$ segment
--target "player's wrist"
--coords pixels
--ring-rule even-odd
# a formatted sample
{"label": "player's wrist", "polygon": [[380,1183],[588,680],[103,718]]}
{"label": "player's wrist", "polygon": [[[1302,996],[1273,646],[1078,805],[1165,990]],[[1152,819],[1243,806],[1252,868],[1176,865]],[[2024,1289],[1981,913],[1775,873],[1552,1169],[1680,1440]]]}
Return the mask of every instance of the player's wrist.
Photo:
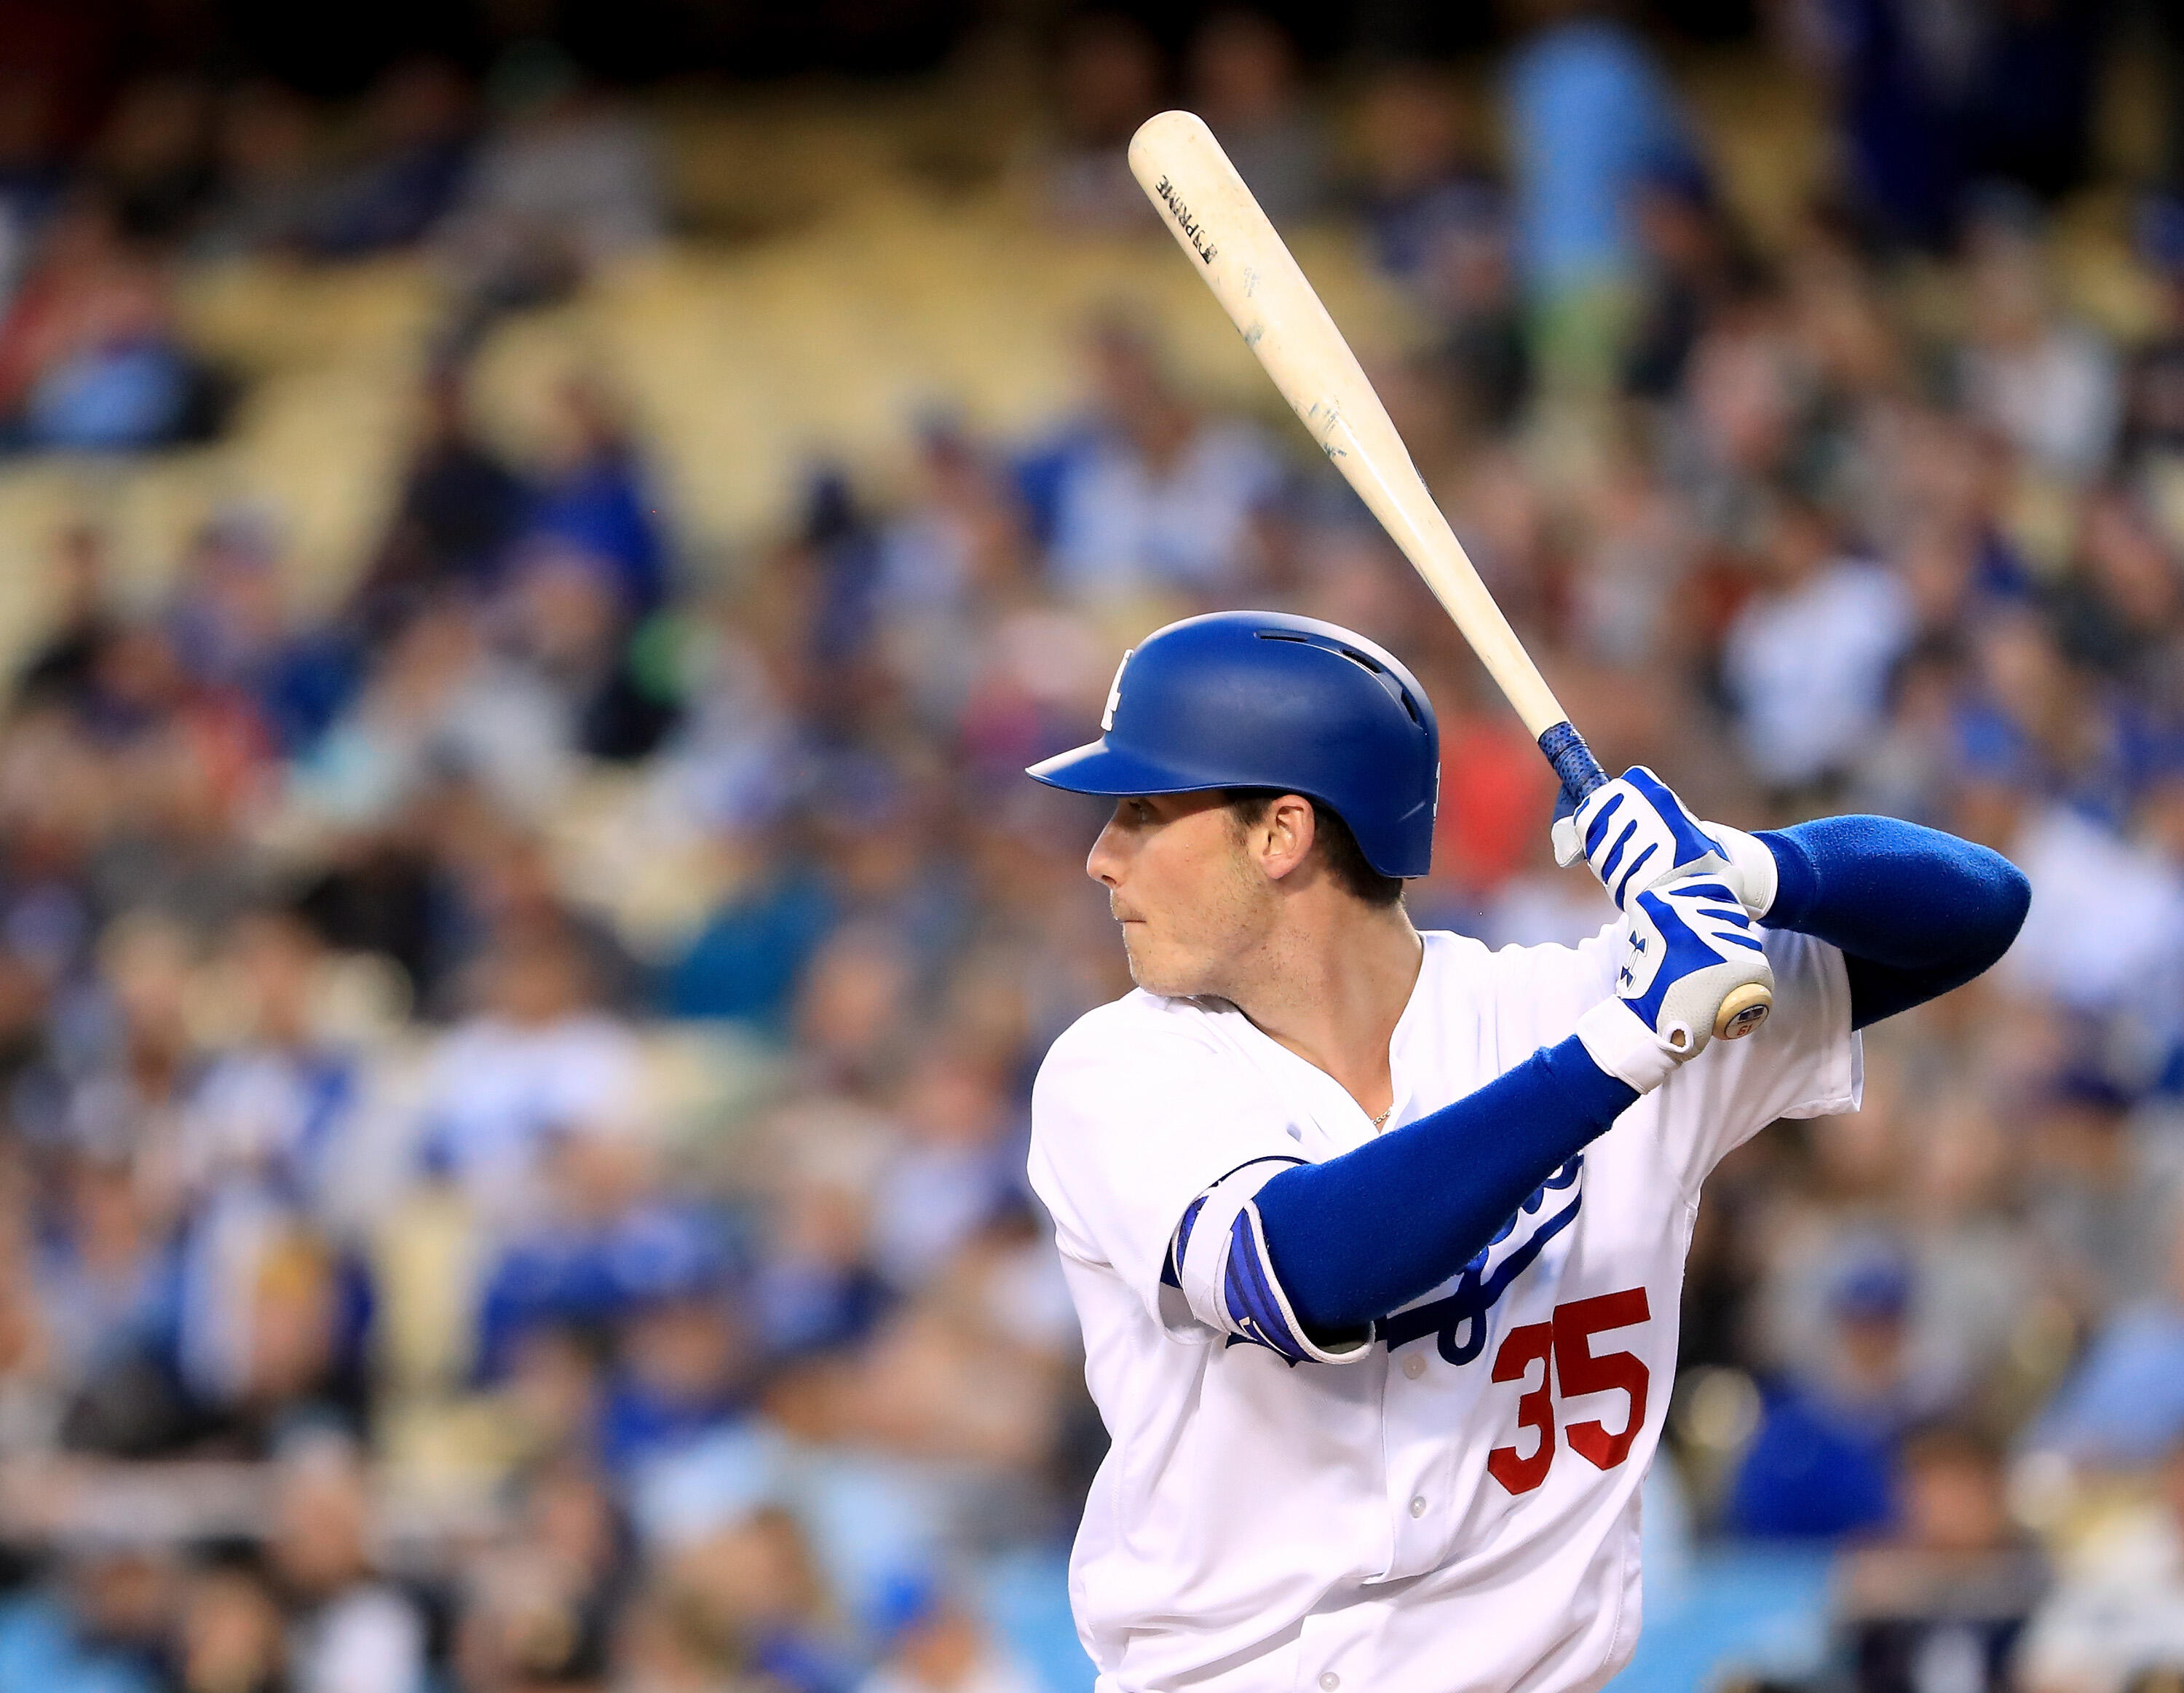
{"label": "player's wrist", "polygon": [[1756,922],[1766,917],[1777,902],[1780,888],[1780,873],[1775,852],[1770,849],[1769,839],[1719,824],[1708,824],[1706,831],[1719,847],[1730,868],[1731,881],[1747,914]]}
{"label": "player's wrist", "polygon": [[1595,1005],[1579,1019],[1573,1034],[1595,1066],[1605,1076],[1624,1083],[1641,1097],[1661,1085],[1679,1066],[1687,1054],[1676,1050],[1621,998],[1609,997]]}

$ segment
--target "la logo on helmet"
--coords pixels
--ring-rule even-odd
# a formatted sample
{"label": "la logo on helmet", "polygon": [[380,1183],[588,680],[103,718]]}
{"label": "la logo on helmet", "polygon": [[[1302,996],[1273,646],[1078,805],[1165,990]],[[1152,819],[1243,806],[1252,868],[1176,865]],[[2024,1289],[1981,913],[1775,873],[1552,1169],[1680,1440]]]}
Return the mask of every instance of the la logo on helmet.
{"label": "la logo on helmet", "polygon": [[1135,649],[1132,649],[1126,651],[1118,665],[1107,695],[1100,724],[1103,733],[1112,729],[1115,713],[1119,703],[1120,691],[1123,673]]}

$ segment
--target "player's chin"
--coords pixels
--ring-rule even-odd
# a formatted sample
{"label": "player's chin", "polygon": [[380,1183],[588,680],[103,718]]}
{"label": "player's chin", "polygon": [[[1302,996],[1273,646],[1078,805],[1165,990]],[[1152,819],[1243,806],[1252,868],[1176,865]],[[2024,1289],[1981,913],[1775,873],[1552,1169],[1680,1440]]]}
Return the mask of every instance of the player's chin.
{"label": "player's chin", "polygon": [[1147,992],[1169,997],[1187,997],[1206,991],[1199,977],[1202,974],[1145,936],[1140,925],[1124,925],[1124,945],[1133,983]]}

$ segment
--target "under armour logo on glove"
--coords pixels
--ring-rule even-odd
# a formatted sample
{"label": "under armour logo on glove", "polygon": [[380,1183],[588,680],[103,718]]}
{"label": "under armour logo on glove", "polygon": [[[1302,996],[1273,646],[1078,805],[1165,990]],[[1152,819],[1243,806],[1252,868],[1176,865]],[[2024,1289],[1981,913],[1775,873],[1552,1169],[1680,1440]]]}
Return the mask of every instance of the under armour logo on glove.
{"label": "under armour logo on glove", "polygon": [[1618,998],[1680,1059],[1694,1055],[1713,1037],[1738,1039],[1759,1025],[1771,1001],[1773,972],[1751,920],[1726,881],[1703,874],[1670,882],[1633,896],[1624,964],[1618,973]]}

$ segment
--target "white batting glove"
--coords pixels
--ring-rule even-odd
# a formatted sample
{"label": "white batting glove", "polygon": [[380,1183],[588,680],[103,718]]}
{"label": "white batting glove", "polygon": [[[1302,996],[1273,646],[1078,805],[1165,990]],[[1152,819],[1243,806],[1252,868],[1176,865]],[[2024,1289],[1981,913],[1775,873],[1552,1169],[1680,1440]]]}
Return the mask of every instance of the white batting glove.
{"label": "white batting glove", "polygon": [[1583,856],[1620,909],[1629,913],[1635,896],[1675,878],[1708,874],[1726,882],[1748,916],[1763,917],[1774,902],[1778,874],[1772,854],[1757,837],[1719,824],[1702,824],[1648,768],[1637,766],[1595,791],[1570,813],[1559,810],[1551,831],[1557,862],[1565,869]]}
{"label": "white batting glove", "polygon": [[1643,1094],[1716,1038],[1739,1039],[1760,1026],[1771,1004],[1774,975],[1751,920],[1721,877],[1702,874],[1632,895],[1615,997],[1581,1017],[1576,1031],[1596,1062]]}

